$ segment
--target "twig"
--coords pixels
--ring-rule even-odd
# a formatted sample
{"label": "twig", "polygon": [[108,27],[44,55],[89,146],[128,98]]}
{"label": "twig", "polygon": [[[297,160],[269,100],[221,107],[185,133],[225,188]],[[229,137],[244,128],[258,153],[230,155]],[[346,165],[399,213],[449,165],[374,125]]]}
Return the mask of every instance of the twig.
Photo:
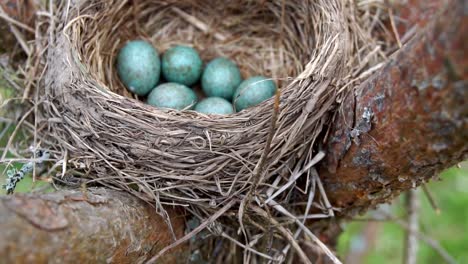
{"label": "twig", "polygon": [[270,260],[274,260],[272,257],[266,254],[260,252],[254,249],[250,246],[249,245],[245,245],[236,240],[227,234],[223,232],[222,234],[221,232],[221,236],[227,239],[246,250],[258,255],[266,259]]}
{"label": "twig", "polygon": [[21,125],[29,115],[33,112],[34,108],[30,108],[23,116],[17,124],[14,130],[10,136],[6,146],[5,147],[4,151],[1,157],[0,162],[3,162],[15,137],[21,126]]}
{"label": "twig", "polygon": [[276,128],[279,111],[279,107],[280,89],[277,89],[275,96],[275,101],[271,121],[269,132],[265,146],[264,150],[261,156],[256,169],[256,173],[254,175],[252,183],[252,187],[249,191],[245,198],[248,202],[253,194],[256,190],[263,177],[262,178],[266,165],[266,161],[269,155],[270,150],[272,141],[275,133],[275,128]]}
{"label": "twig", "polygon": [[0,18],[4,19],[6,21],[11,24],[15,25],[28,31],[34,34],[35,32],[36,31],[32,28],[12,18],[5,12],[1,6],[0,7]]}
{"label": "twig", "polygon": [[8,82],[11,87],[18,91],[22,90],[22,88],[12,79],[10,75],[12,75],[12,74],[8,72],[8,69],[1,66],[0,67],[0,68],[3,72],[2,77]]}
{"label": "twig", "polygon": [[391,219],[397,224],[404,229],[409,231],[413,233],[416,237],[424,242],[431,247],[444,259],[446,263],[451,264],[457,264],[457,261],[442,247],[438,241],[418,231],[412,231],[410,228],[409,224],[402,220],[395,218],[394,218],[388,213],[383,211],[379,211],[383,214],[388,218]]}
{"label": "twig", "polygon": [[159,251],[157,255],[152,258],[147,262],[146,261],[147,264],[156,263],[156,260],[166,253],[167,251],[180,245],[188,240],[200,232],[215,221],[215,220],[221,216],[233,206],[233,205],[238,201],[234,199],[230,201],[223,207],[201,224],[183,237],[176,241],[170,245]]}
{"label": "twig", "polygon": [[6,123],[6,125],[3,129],[1,133],[0,131],[0,140],[2,139],[9,130],[12,124],[13,123]]}
{"label": "twig", "polygon": [[281,3],[281,25],[280,29],[281,27],[280,36],[280,41],[283,41],[284,31],[285,23],[284,19],[285,15],[285,7],[286,1],[284,0]]}
{"label": "twig", "polygon": [[441,212],[439,207],[438,207],[436,202],[433,196],[430,191],[427,187],[426,184],[422,184],[422,188],[424,192],[424,193],[428,200],[431,206],[436,213],[437,214],[439,215],[440,213]]}
{"label": "twig", "polygon": [[36,165],[36,156],[39,160],[37,162],[39,164],[43,162],[49,158],[50,154],[48,150],[35,150],[34,153],[34,160],[32,160],[24,164],[20,170],[18,170],[15,168],[11,169],[7,171],[8,179],[7,177],[6,184],[2,186],[7,192],[7,194],[13,194],[14,191],[18,182],[22,180],[25,176],[26,174],[31,172],[35,170]]}
{"label": "twig", "polygon": [[[297,217],[299,218],[297,219],[301,219],[303,224],[305,224],[306,219],[307,221],[307,216],[309,216],[309,212],[312,206],[315,195],[316,180],[316,176],[318,177],[318,175],[314,175],[312,177],[311,186],[309,189],[309,193],[307,202],[304,214],[301,218]],[[302,231],[302,229],[298,228],[295,233],[294,235],[294,239],[297,240]],[[286,256],[290,248],[290,244],[288,244],[283,250],[283,256]],[[325,217],[327,218],[330,216],[328,215]]]}
{"label": "twig", "polygon": [[325,155],[326,154],[322,151],[321,151],[315,155],[309,163],[305,166],[303,170],[302,170],[296,174],[291,176],[289,181],[285,184],[277,191],[268,198],[265,203],[269,203],[268,202],[276,197],[287,189],[294,183],[295,183],[298,178],[305,173],[305,170],[309,170],[310,168],[316,164],[321,160],[322,160]]}
{"label": "twig", "polygon": [[393,16],[393,12],[392,8],[389,8],[389,16],[392,29],[393,32],[397,42],[399,48],[403,47],[397,30],[396,27]]}
{"label": "twig", "polygon": [[289,241],[292,246],[297,252],[303,263],[311,263],[309,259],[302,249],[300,247],[293,235],[280,225],[277,220],[273,218],[268,216],[267,212],[257,206],[252,206],[252,209],[258,214],[264,218],[276,227],[281,234]]}
{"label": "twig", "polygon": [[218,32],[213,32],[208,25],[197,18],[187,13],[176,7],[172,7],[172,10],[179,15],[188,22],[190,23],[202,31],[206,34],[212,32],[214,33],[214,37],[217,39],[221,41],[225,41],[227,39],[225,36]]}
{"label": "twig", "polygon": [[239,208],[239,213],[238,215],[240,227],[245,237],[246,235],[245,230],[243,224],[243,218],[245,210],[245,207],[249,205],[253,195],[262,179],[263,173],[265,168],[265,164],[269,154],[271,146],[271,143],[275,133],[275,130],[279,112],[280,90],[281,89],[277,89],[275,96],[275,101],[271,121],[269,132],[263,153],[262,154],[252,177],[253,178],[251,187],[246,195],[242,201]]}
{"label": "twig", "polygon": [[406,233],[406,245],[404,248],[404,259],[403,263],[408,264],[417,264],[418,238],[414,235],[419,229],[419,224],[418,220],[419,216],[419,209],[420,207],[418,194],[417,190],[409,190],[406,194],[406,200],[407,220],[409,228]]}
{"label": "twig", "polygon": [[10,29],[13,34],[28,57],[31,56],[31,50],[27,43],[26,42],[23,35],[14,25],[10,25]]}
{"label": "twig", "polygon": [[341,264],[341,262],[330,250],[326,245],[322,242],[296,217],[284,208],[284,207],[273,200],[269,202],[269,205],[282,214],[286,216],[295,221],[296,224],[310,237],[312,241],[318,245],[326,255],[330,258],[333,263],[337,264]]}
{"label": "twig", "polygon": [[325,205],[328,212],[331,217],[334,217],[334,214],[333,209],[330,203],[323,186],[321,182],[320,178],[318,175],[318,173],[315,168],[313,168],[310,170],[314,173],[314,177],[316,178],[317,185],[319,189],[320,193]]}
{"label": "twig", "polygon": [[394,218],[388,218],[388,217],[381,219],[382,218],[366,217],[362,217],[358,218],[353,218],[348,221],[363,222],[388,222],[393,221],[396,219]]}

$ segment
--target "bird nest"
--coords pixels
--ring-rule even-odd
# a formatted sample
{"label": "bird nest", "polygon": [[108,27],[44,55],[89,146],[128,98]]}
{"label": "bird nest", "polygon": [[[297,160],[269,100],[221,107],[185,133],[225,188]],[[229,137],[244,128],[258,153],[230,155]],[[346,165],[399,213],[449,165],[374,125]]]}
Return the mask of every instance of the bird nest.
{"label": "bird nest", "polygon": [[[41,91],[45,102],[42,111],[49,121],[47,136],[59,142],[61,158],[71,171],[89,182],[127,191],[155,205],[163,216],[168,206],[181,206],[211,228],[215,219],[228,218],[240,222],[245,237],[255,237],[261,228],[260,220],[265,204],[275,208],[268,217],[281,224],[283,216],[292,217],[308,214],[312,207],[333,214],[328,210],[325,192],[315,196],[315,187],[321,183],[313,166],[324,156],[319,147],[326,134],[326,128],[339,106],[339,101],[384,60],[388,41],[382,39],[381,7],[376,0],[359,2],[336,0],[251,1],[171,0],[161,1],[82,0],[78,1],[60,1],[43,43],[46,64]],[[219,56],[230,58],[239,65],[243,78],[259,75],[270,76],[279,87],[276,97],[240,112],[226,116],[207,115],[189,110],[180,111],[159,109],[149,105],[127,91],[117,76],[115,62],[117,52],[128,40],[143,39],[152,43],[160,53],[177,43],[197,48],[204,62]],[[223,236],[239,234],[231,225],[232,230],[220,229]]]}

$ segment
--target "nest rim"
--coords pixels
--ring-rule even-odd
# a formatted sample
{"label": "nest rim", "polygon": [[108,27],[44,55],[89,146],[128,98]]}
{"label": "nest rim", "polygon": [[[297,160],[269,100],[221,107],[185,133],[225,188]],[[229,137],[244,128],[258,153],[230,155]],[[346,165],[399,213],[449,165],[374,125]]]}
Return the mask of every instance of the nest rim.
{"label": "nest rim", "polygon": [[[342,97],[353,90],[353,86],[360,73],[383,60],[381,54],[373,52],[380,43],[365,30],[371,25],[372,19],[356,22],[356,10],[338,0],[328,1],[274,1],[258,8],[268,8],[276,23],[283,26],[281,33],[294,35],[282,46],[290,52],[300,50],[285,61],[295,68],[272,74],[272,78],[282,82],[278,86],[281,92],[278,105],[271,99],[249,109],[228,116],[211,116],[192,111],[162,110],[136,100],[126,93],[114,70],[114,55],[126,40],[139,36],[156,44],[155,39],[136,29],[123,30],[117,37],[121,41],[108,41],[109,48],[97,40],[101,37],[109,37],[122,22],[122,18],[135,16],[130,1],[116,1],[82,0],[70,6],[61,5],[62,14],[51,38],[46,59],[50,67],[46,69],[44,77],[44,95],[49,101],[44,107],[46,117],[62,120],[49,126],[52,135],[61,142],[60,153],[68,153],[69,164],[93,173],[88,182],[97,182],[111,188],[127,191],[140,198],[156,205],[160,214],[165,215],[164,206],[182,205],[201,219],[208,217],[234,199],[243,199],[258,188],[264,198],[288,184],[289,177],[294,178],[298,173],[310,175],[319,150],[317,144]],[[167,22],[166,14],[153,16],[166,24],[167,28],[175,31],[181,22],[190,27],[182,33],[200,30],[196,23],[188,23],[186,15],[205,18],[194,11],[201,1],[168,0],[161,2],[169,9],[182,16],[175,22]],[[215,39],[218,32],[229,31],[218,28],[214,31],[201,32],[193,38]],[[180,42],[180,34],[174,34],[174,39],[162,44],[161,53],[172,44],[191,44]],[[298,198],[308,200],[307,192],[312,191],[307,184],[304,189],[293,191]],[[291,199],[288,191],[277,195],[277,201],[285,203]],[[247,56],[253,69],[261,69],[255,56]],[[265,73],[243,69],[243,77]],[[303,213],[301,206],[289,205],[288,210]],[[151,9],[141,8],[143,18],[150,17]],[[202,58],[206,63],[211,55],[202,51]],[[142,1],[143,5],[154,5],[160,1]],[[264,64],[264,72],[273,71],[269,64]],[[110,19],[106,28],[100,19]],[[273,27],[266,21],[266,32]],[[239,208],[228,209],[235,215]],[[298,19],[294,12],[300,12],[302,19]],[[224,55],[221,47],[215,54]],[[234,60],[241,66],[244,59]],[[310,35],[303,32],[306,27]],[[303,56],[303,62],[296,57]],[[213,6],[213,15],[217,9]],[[287,21],[298,23],[291,25]],[[248,0],[239,4],[252,2]]]}

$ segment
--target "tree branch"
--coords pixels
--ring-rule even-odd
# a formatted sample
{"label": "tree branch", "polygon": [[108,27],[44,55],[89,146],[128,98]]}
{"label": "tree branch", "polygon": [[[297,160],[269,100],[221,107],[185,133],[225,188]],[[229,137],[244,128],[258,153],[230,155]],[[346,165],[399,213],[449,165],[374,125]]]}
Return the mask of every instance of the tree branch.
{"label": "tree branch", "polygon": [[346,98],[335,120],[327,148],[326,160],[321,169],[320,174],[333,205],[344,209],[342,213],[354,213],[365,210],[377,204],[387,202],[400,193],[428,180],[442,170],[466,158],[468,153],[468,91],[467,87],[468,73],[468,58],[465,54],[468,36],[468,21],[464,13],[463,0],[453,1],[439,9],[444,12],[432,16],[433,21],[427,23],[426,28],[412,38],[388,63],[383,69]]}
{"label": "tree branch", "polygon": [[412,189],[412,190],[407,191],[406,196],[406,210],[407,216],[406,216],[409,229],[406,232],[406,240],[404,250],[404,259],[403,263],[408,264],[417,264],[417,256],[419,245],[417,237],[413,234],[419,231],[419,218],[420,202],[417,190]]}
{"label": "tree branch", "polygon": [[[66,190],[49,194],[36,194],[5,196],[0,196],[0,255],[4,263],[141,263],[157,253],[163,248],[173,242],[171,234],[164,221],[156,212],[154,208],[125,193],[103,189],[89,189],[85,192]],[[173,224],[177,237],[182,237],[184,230],[184,218],[177,211],[171,210]],[[160,259],[164,263],[175,263],[178,258],[185,259],[179,256],[183,248],[179,247]]]}

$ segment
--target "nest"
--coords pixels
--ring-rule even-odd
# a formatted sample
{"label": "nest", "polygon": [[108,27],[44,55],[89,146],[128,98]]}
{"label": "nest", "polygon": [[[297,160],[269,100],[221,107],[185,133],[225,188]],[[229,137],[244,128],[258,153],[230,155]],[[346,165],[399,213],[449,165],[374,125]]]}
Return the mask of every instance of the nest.
{"label": "nest", "polygon": [[[273,220],[286,214],[303,215],[313,206],[328,213],[325,193],[313,196],[319,179],[313,166],[323,155],[318,144],[325,139],[327,125],[339,107],[339,101],[369,74],[368,70],[385,59],[386,42],[379,39],[381,7],[369,0],[359,4],[350,1],[332,0],[250,1],[171,0],[161,1],[82,0],[62,2],[55,12],[57,17],[48,30],[46,62],[41,92],[44,99],[43,113],[49,122],[47,136],[60,144],[55,156],[65,161],[70,171],[91,182],[126,191],[155,205],[159,213],[164,215],[166,206],[182,206],[202,221],[225,214],[218,222],[244,220],[242,227],[244,235],[253,236],[261,231],[258,209],[265,203],[282,207],[269,215]],[[270,76],[279,86],[278,96],[234,115],[212,116],[190,111],[163,110],[147,105],[126,90],[117,76],[115,68],[116,54],[127,40],[144,39],[150,41],[161,53],[173,45],[182,44],[195,47],[205,62],[220,55],[227,57],[239,64],[243,78],[259,75]],[[236,236],[237,230],[231,225],[219,232]],[[303,183],[295,184],[300,175]]]}

